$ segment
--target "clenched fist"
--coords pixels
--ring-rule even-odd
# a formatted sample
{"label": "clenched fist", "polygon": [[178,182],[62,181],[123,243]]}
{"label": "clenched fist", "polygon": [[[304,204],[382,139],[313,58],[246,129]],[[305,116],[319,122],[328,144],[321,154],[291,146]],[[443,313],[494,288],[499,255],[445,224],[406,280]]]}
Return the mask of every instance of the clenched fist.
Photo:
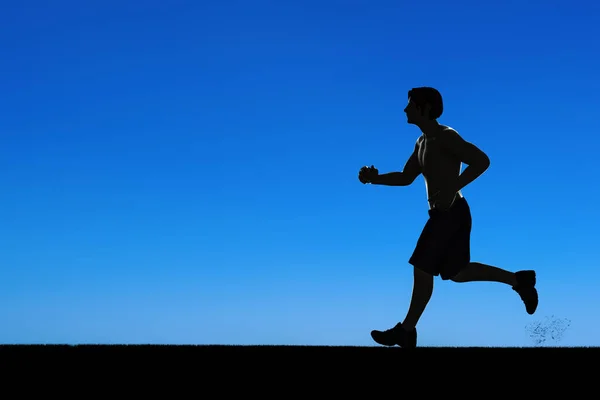
{"label": "clenched fist", "polygon": [[360,182],[364,184],[368,183],[372,183],[372,182],[378,175],[378,170],[372,165],[371,167],[365,166],[360,169],[358,176]]}

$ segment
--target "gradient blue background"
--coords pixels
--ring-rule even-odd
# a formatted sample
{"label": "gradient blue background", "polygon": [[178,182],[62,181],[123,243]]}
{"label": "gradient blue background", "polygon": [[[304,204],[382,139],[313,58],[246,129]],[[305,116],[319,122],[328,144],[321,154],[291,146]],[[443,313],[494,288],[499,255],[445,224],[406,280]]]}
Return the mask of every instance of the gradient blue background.
{"label": "gradient blue background", "polygon": [[599,148],[597,113],[600,105],[600,5],[578,0],[484,3],[475,0],[414,2],[386,1],[26,1],[1,4],[0,26],[0,343],[139,343],[372,345],[369,330],[388,328],[404,317],[411,294],[412,272],[407,262],[428,213],[422,177],[409,188],[362,186],[356,178],[360,166],[373,163],[383,172],[401,170],[420,132],[406,122],[403,112],[408,88],[433,85],[443,93],[446,109],[441,119],[489,154],[492,168],[464,190],[473,212],[472,259],[512,270],[537,269],[541,303],[535,316],[527,315],[518,296],[503,284],[436,282],[434,296],[420,324],[420,345],[485,346],[533,345],[525,325],[551,315],[572,320],[560,345],[600,345],[598,246]]}

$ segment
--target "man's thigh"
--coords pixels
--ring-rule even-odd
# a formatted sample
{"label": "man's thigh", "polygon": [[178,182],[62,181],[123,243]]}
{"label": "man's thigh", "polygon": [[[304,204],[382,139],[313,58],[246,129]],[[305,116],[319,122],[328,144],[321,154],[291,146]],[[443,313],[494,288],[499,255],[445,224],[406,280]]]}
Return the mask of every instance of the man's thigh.
{"label": "man's thigh", "polygon": [[427,221],[422,232],[417,241],[414,252],[409,260],[410,264],[431,274],[438,275],[442,266],[444,263],[451,245],[452,240],[452,231],[445,225],[445,221],[439,218],[433,217]]}
{"label": "man's thigh", "polygon": [[440,267],[440,275],[442,279],[447,280],[452,278],[455,276],[470,263],[470,232],[465,229],[457,232],[446,252],[444,259]]}

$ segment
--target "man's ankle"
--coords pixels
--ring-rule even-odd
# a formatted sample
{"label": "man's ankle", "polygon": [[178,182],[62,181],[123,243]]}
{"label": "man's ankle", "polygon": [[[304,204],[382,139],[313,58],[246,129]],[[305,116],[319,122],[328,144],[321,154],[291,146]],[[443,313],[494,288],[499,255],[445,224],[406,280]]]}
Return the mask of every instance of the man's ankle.
{"label": "man's ankle", "polygon": [[513,287],[517,287],[518,284],[517,275],[516,273],[512,273],[511,286]]}
{"label": "man's ankle", "polygon": [[401,327],[407,332],[411,332],[415,329],[415,325],[413,322],[413,324],[405,322],[402,322]]}

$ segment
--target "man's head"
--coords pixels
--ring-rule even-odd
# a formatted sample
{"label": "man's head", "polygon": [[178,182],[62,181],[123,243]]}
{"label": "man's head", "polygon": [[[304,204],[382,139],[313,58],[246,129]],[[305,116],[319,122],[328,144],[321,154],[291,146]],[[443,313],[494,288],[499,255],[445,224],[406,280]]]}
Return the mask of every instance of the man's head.
{"label": "man's head", "polygon": [[431,87],[419,87],[408,90],[408,104],[404,110],[407,116],[407,122],[410,124],[414,124],[418,125],[430,121],[436,120],[443,114],[443,104],[442,97],[438,90]]}

